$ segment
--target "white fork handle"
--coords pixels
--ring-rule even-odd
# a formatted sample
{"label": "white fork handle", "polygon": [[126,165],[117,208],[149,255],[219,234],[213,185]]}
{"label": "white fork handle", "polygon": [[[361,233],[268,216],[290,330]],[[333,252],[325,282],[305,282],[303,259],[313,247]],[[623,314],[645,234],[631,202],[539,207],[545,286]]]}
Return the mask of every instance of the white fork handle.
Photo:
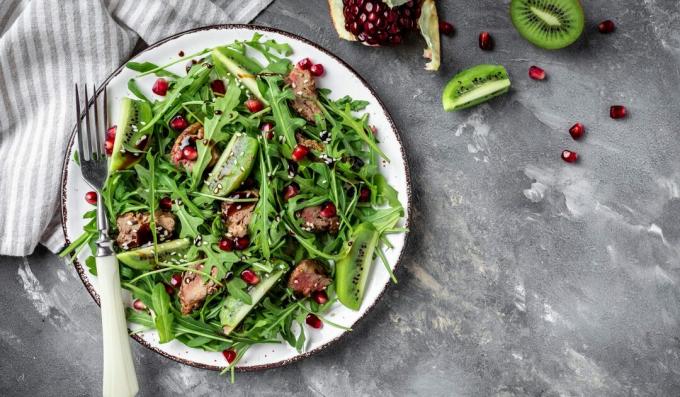
{"label": "white fork handle", "polygon": [[103,387],[102,391],[103,397],[131,397],[136,395],[138,391],[138,384],[131,353],[126,319],[122,300],[118,262],[115,255],[100,257],[96,257],[97,273],[101,308],[103,343]]}

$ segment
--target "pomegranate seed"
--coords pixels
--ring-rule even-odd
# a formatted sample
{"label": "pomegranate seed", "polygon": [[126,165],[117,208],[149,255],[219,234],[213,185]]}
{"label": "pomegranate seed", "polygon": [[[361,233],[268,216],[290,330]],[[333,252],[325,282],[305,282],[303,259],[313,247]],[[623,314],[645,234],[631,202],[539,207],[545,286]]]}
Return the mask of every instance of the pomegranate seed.
{"label": "pomegranate seed", "polygon": [[323,323],[321,319],[319,319],[316,315],[309,313],[306,318],[306,323],[311,327],[316,329],[320,329],[323,327]]}
{"label": "pomegranate seed", "polygon": [[291,157],[294,161],[298,162],[303,160],[308,154],[309,153],[309,149],[305,146],[298,144],[294,149],[291,155]]}
{"label": "pomegranate seed", "polygon": [[228,363],[231,364],[236,358],[237,354],[233,349],[230,349],[223,351],[223,355]]}
{"label": "pomegranate seed", "polygon": [[479,38],[479,46],[482,50],[489,51],[493,49],[493,40],[490,33],[485,31],[480,33]]}
{"label": "pomegranate seed", "polygon": [[219,244],[219,248],[224,251],[232,251],[234,248],[234,244],[233,240],[232,240],[224,238],[220,240]]}
{"label": "pomegranate seed", "polygon": [[181,115],[176,115],[178,116],[173,117],[170,122],[170,127],[177,131],[181,131],[187,128],[188,124],[187,120]]}
{"label": "pomegranate seed", "polygon": [[115,140],[116,131],[117,127],[118,126],[114,125],[110,127],[109,127],[106,132],[105,137],[106,140]]}
{"label": "pomegranate seed", "polygon": [[323,75],[324,73],[324,68],[322,64],[315,64],[311,66],[310,69],[311,74],[318,77]]}
{"label": "pomegranate seed", "polygon": [[274,124],[270,122],[265,122],[260,126],[260,130],[263,132],[265,137],[269,140],[273,139],[274,135],[275,134],[271,131],[274,129]]}
{"label": "pomegranate seed", "polygon": [[312,293],[312,297],[315,302],[321,305],[326,303],[328,301],[328,297],[325,291],[315,291]]}
{"label": "pomegranate seed", "polygon": [[159,200],[159,207],[164,210],[170,210],[172,207],[173,202],[171,198],[169,197],[164,197]]}
{"label": "pomegranate seed", "polygon": [[154,84],[152,88],[152,91],[157,95],[161,96],[165,96],[167,92],[169,85],[168,81],[163,78],[158,78]]}
{"label": "pomegranate seed", "polygon": [[529,69],[529,77],[534,80],[544,80],[546,76],[545,72],[542,68],[535,66],[531,66]]}
{"label": "pomegranate seed", "polygon": [[250,241],[248,237],[239,237],[241,238],[236,238],[234,242],[235,244],[235,248],[238,250],[243,250],[247,249],[250,243]]}
{"label": "pomegranate seed", "polygon": [[147,307],[141,300],[137,299],[136,298],[133,302],[133,308],[139,311],[142,311],[147,309]]}
{"label": "pomegranate seed", "polygon": [[358,202],[368,202],[370,199],[371,192],[369,188],[367,187],[362,187],[359,192]]}
{"label": "pomegranate seed", "polygon": [[336,209],[335,205],[331,202],[330,202],[323,206],[324,207],[320,210],[319,215],[322,217],[326,218],[330,218],[336,216]]}
{"label": "pomegranate seed", "polygon": [[579,156],[576,152],[568,150],[564,150],[561,155],[561,157],[565,162],[569,163],[573,163],[577,161]]}
{"label": "pomegranate seed", "polygon": [[439,24],[439,28],[440,32],[446,35],[453,35],[454,31],[454,26],[450,23],[446,21],[440,21]]}
{"label": "pomegranate seed", "polygon": [[182,150],[182,154],[183,158],[187,160],[192,161],[196,159],[198,155],[197,149],[195,147],[191,146],[187,146]]}
{"label": "pomegranate seed", "polygon": [[173,274],[170,280],[170,284],[171,286],[176,288],[180,286],[182,282],[182,276],[179,274]]}
{"label": "pomegranate seed", "polygon": [[94,191],[90,191],[85,194],[85,198],[86,202],[90,204],[95,205],[97,204],[97,193]]}
{"label": "pomegranate seed", "polygon": [[623,118],[627,116],[627,110],[625,106],[621,105],[615,105],[610,107],[610,117],[613,119],[619,119]]}
{"label": "pomegranate seed", "polygon": [[264,109],[264,106],[262,102],[256,99],[251,98],[251,99],[246,100],[245,105],[248,110],[252,113],[256,113]]}
{"label": "pomegranate seed", "polygon": [[302,70],[309,70],[313,65],[313,63],[310,58],[302,58],[297,64],[298,68]]}
{"label": "pomegranate seed", "polygon": [[603,34],[612,33],[615,29],[615,23],[610,20],[606,20],[601,22],[598,24],[598,29],[600,33],[605,33]]}
{"label": "pomegranate seed", "polygon": [[260,279],[255,272],[249,269],[246,269],[241,272],[240,276],[243,281],[250,285],[255,285],[259,283]]}
{"label": "pomegranate seed", "polygon": [[299,186],[298,185],[293,183],[289,185],[284,188],[283,197],[285,201],[287,201],[292,198],[298,195],[300,190]]}
{"label": "pomegranate seed", "polygon": [[111,156],[112,154],[114,143],[114,141],[112,140],[108,140],[108,138],[105,142],[105,151],[107,156]]}
{"label": "pomegranate seed", "polygon": [[169,295],[173,295],[175,291],[173,287],[171,285],[165,284],[164,285],[165,289],[168,294]]}
{"label": "pomegranate seed", "polygon": [[576,140],[580,139],[583,135],[585,131],[585,129],[584,125],[580,123],[575,123],[569,130],[569,132],[573,139]]}
{"label": "pomegranate seed", "polygon": [[210,85],[212,90],[215,94],[219,94],[224,95],[226,92],[226,88],[223,80],[213,80]]}

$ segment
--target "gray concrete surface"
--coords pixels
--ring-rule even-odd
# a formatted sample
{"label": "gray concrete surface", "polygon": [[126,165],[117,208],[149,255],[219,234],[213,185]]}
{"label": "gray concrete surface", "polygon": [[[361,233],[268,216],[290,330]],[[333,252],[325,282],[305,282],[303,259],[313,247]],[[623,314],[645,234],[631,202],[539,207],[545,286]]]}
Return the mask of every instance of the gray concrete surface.
{"label": "gray concrete surface", "polygon": [[[680,110],[680,6],[676,0],[586,1],[587,31],[577,45],[552,53],[534,48],[518,36],[507,19],[508,0],[441,1],[440,14],[458,27],[455,37],[443,39],[443,70],[435,74],[422,71],[421,42],[415,38],[402,48],[368,48],[336,39],[323,3],[304,0],[277,0],[255,23],[283,28],[318,42],[353,65],[374,87],[386,103],[403,134],[414,177],[415,206],[411,245],[394,284],[369,318],[341,342],[321,354],[285,368],[239,375],[234,386],[216,373],[185,367],[134,344],[134,353],[143,396],[235,395],[242,396],[319,395],[330,396],[675,396],[680,395],[680,225],[680,145],[678,137]],[[43,249],[26,258],[0,258],[0,395],[80,396],[99,395],[101,362],[98,310],[71,268]],[[440,108],[439,94],[447,79],[462,68],[485,62],[502,63],[508,68],[514,85],[510,94],[471,110],[446,115]],[[482,52],[475,44],[481,30],[491,31],[497,45],[493,52]],[[573,142],[566,131],[576,120],[586,124],[588,132],[583,141]],[[607,117],[610,104],[626,104],[631,116],[618,122]],[[564,164],[558,156],[563,148],[577,149],[583,160],[577,165]],[[615,34],[601,35],[594,29],[597,21],[613,18],[619,27]],[[526,77],[532,63],[546,68],[549,80],[537,83]]]}

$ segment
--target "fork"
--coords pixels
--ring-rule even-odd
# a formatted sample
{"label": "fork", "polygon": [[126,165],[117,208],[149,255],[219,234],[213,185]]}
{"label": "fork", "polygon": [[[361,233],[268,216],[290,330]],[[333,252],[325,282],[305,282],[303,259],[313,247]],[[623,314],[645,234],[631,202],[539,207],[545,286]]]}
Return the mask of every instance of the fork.
{"label": "fork", "polygon": [[[107,159],[101,137],[108,124],[108,117],[106,87],[103,89],[104,127],[100,126],[97,91],[94,85],[92,99],[88,98],[87,84],[84,88],[85,102],[84,117],[82,117],[78,86],[77,83],[75,87],[76,100],[78,151],[83,179],[97,192],[97,204],[96,221],[99,234],[96,243],[96,251],[95,255],[98,280],[102,322],[103,346],[103,384],[102,393],[104,397],[123,397],[134,396],[138,391],[138,384],[130,348],[127,326],[122,298],[118,262],[112,247],[112,241],[108,233],[108,222],[106,209],[101,193],[107,178]],[[90,101],[94,106],[94,128],[91,128]],[[84,133],[82,126],[84,118],[85,128]]]}

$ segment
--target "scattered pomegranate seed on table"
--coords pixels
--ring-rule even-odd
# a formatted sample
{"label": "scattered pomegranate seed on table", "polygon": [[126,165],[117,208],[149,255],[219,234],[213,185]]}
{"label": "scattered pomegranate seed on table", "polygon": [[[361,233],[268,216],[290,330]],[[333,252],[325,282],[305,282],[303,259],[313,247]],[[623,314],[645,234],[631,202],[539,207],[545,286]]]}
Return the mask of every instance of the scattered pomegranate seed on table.
{"label": "scattered pomegranate seed on table", "polygon": [[298,195],[300,190],[299,186],[298,185],[293,183],[289,185],[284,188],[283,197],[285,201],[287,201],[292,198]]}
{"label": "scattered pomegranate seed on table", "polygon": [[244,269],[240,275],[240,278],[245,282],[250,285],[255,285],[259,283],[260,279],[255,272],[250,269]]}
{"label": "scattered pomegranate seed on table", "polygon": [[196,159],[198,155],[197,149],[195,147],[191,146],[187,146],[182,150],[182,154],[183,158],[187,160],[192,161]]}
{"label": "scattered pomegranate seed on table", "polygon": [[157,95],[161,96],[165,96],[167,92],[169,85],[168,81],[163,78],[158,78],[155,82],[152,88],[152,91]]}
{"label": "scattered pomegranate seed on table", "polygon": [[604,20],[598,24],[598,29],[600,33],[602,33],[606,34],[614,32],[615,28],[615,24],[613,21],[609,20]]}
{"label": "scattered pomegranate seed on table", "polygon": [[574,140],[576,140],[580,139],[583,135],[585,131],[585,129],[584,125],[580,123],[575,123],[569,130],[569,132],[571,136]]}
{"label": "scattered pomegranate seed on table", "polygon": [[573,163],[577,161],[579,156],[576,152],[568,150],[563,150],[561,156],[561,157],[565,162],[569,163]]}
{"label": "scattered pomegranate seed on table", "polygon": [[224,95],[226,92],[226,88],[223,80],[213,80],[210,85],[212,90],[215,94],[219,94]]}
{"label": "scattered pomegranate seed on table", "polygon": [[230,239],[222,238],[219,243],[219,248],[224,251],[232,251],[234,248],[234,242]]}
{"label": "scattered pomegranate seed on table", "polygon": [[233,349],[230,349],[223,351],[223,355],[228,363],[231,364],[236,358],[237,354]]}
{"label": "scattered pomegranate seed on table", "polygon": [[249,112],[254,113],[256,113],[264,109],[264,106],[262,102],[256,99],[252,98],[245,101],[245,105]]}
{"label": "scattered pomegranate seed on table", "polygon": [[493,49],[493,40],[489,32],[484,31],[480,33],[479,38],[479,46],[482,50],[489,51]]}
{"label": "scattered pomegranate seed on table", "polygon": [[170,210],[172,207],[172,203],[173,205],[172,199],[169,197],[164,197],[159,200],[159,207],[164,210]]}
{"label": "scattered pomegranate seed on table", "polygon": [[545,70],[537,66],[531,66],[528,73],[530,78],[534,80],[544,80],[546,77]]}
{"label": "scattered pomegranate seed on table", "polygon": [[619,119],[623,118],[627,116],[627,110],[625,106],[621,105],[614,105],[610,107],[610,117],[613,119]]}
{"label": "scattered pomegranate seed on table", "polygon": [[313,63],[310,58],[302,58],[297,64],[298,68],[302,70],[309,70],[313,64]]}
{"label": "scattered pomegranate seed on table", "polygon": [[325,205],[322,208],[319,213],[320,217],[330,218],[335,216],[337,212],[335,205],[331,202],[330,202]]}
{"label": "scattered pomegranate seed on table", "polygon": [[187,128],[188,124],[187,120],[181,115],[176,115],[178,116],[173,117],[170,122],[170,127],[175,130],[177,131],[181,131]]}
{"label": "scattered pomegranate seed on table", "polygon": [[182,276],[179,274],[173,274],[170,280],[170,285],[176,288],[180,286],[182,282]]}
{"label": "scattered pomegranate seed on table", "polygon": [[298,144],[293,150],[291,157],[294,161],[298,162],[302,160],[308,155],[309,151],[309,149],[305,146]]}
{"label": "scattered pomegranate seed on table", "polygon": [[96,205],[97,203],[97,193],[94,191],[90,191],[85,194],[85,198],[86,202],[92,205]]}
{"label": "scattered pomegranate seed on table", "polygon": [[247,249],[250,244],[250,241],[248,237],[239,237],[234,240],[236,250],[243,250]]}
{"label": "scattered pomegranate seed on table", "polygon": [[324,73],[324,66],[321,64],[315,64],[311,66],[310,69],[311,74],[318,77],[323,75]]}
{"label": "scattered pomegranate seed on table", "polygon": [[139,311],[142,311],[147,309],[146,305],[140,300],[139,299],[135,299],[133,302],[133,308]]}
{"label": "scattered pomegranate seed on table", "polygon": [[449,36],[453,35],[454,31],[455,31],[454,26],[450,23],[446,21],[440,21],[439,24],[439,28],[440,32],[444,34]]}
{"label": "scattered pomegranate seed on table", "polygon": [[316,315],[309,313],[306,318],[306,323],[311,327],[316,329],[320,329],[323,327],[323,323],[321,319],[319,319]]}
{"label": "scattered pomegranate seed on table", "polygon": [[312,294],[312,299],[317,303],[321,305],[326,303],[328,301],[328,297],[325,291],[314,291]]}

